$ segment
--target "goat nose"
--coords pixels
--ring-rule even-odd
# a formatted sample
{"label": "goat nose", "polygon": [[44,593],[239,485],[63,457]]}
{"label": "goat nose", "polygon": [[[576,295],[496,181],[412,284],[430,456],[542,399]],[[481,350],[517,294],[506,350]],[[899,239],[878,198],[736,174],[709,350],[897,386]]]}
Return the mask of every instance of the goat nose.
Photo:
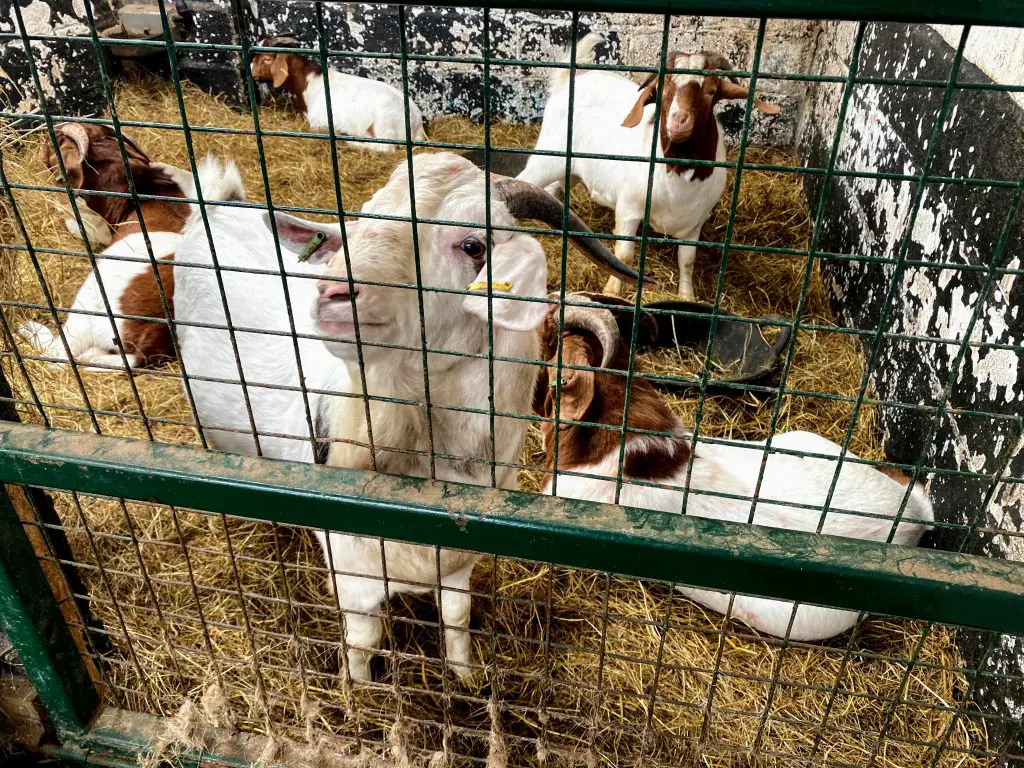
{"label": "goat nose", "polygon": [[694,121],[693,115],[689,113],[673,115],[670,121],[671,128],[683,130],[690,128]]}
{"label": "goat nose", "polygon": [[347,282],[339,280],[340,281],[322,281],[318,282],[318,291],[321,298],[325,300],[337,301],[348,300],[350,296],[358,296],[359,292],[358,288],[354,288],[351,292]]}

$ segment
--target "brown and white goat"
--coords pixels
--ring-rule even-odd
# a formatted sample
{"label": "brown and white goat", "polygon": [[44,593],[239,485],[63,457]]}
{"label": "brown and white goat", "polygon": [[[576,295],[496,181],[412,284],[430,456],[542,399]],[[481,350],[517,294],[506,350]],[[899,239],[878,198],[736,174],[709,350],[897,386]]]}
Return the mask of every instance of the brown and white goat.
{"label": "brown and white goat", "polygon": [[[73,359],[82,364],[102,366],[96,370],[122,369],[123,363],[116,343],[119,339],[130,368],[174,357],[161,292],[139,220],[145,223],[168,309],[173,310],[174,280],[172,260],[190,211],[189,203],[140,199],[138,209],[131,198],[90,195],[80,197],[78,207],[90,244],[109,246],[97,255],[97,266],[80,288],[61,331]],[[111,126],[65,123],[55,127],[68,184],[73,190],[128,193],[130,188],[116,136]],[[192,176],[182,170],[153,162],[133,140],[122,134],[136,194],[180,198],[192,196]],[[40,323],[29,321],[20,326],[18,334],[52,358],[67,360],[67,351],[59,336]],[[43,161],[52,171],[59,171],[56,152],[50,144],[44,148]],[[82,234],[73,215],[65,222],[72,234]],[[218,189],[203,190],[209,200],[223,197]],[[229,191],[229,196],[241,196],[241,183],[236,176],[237,188]],[[103,292],[115,319],[107,315]]]}
{"label": "brown and white goat", "polygon": [[[571,157],[571,175],[584,183],[594,201],[615,211],[615,235],[635,236],[644,218],[653,138],[657,75],[651,75],[638,89],[636,83],[619,74],[603,71],[588,71],[576,75],[573,107],[572,152],[642,158],[635,161]],[[726,158],[722,130],[713,110],[721,100],[747,99],[749,91],[732,78],[714,75],[670,74],[663,79],[657,158],[722,161]],[[726,187],[725,168],[682,164],[657,164],[653,171],[650,220],[651,228],[679,240],[695,240]],[[555,67],[552,71],[552,85],[536,149],[565,153],[569,111],[569,70]],[[550,189],[564,179],[565,159],[556,155],[533,155],[518,178]],[[721,54],[672,52],[667,54],[667,67],[682,69],[733,69]],[[693,297],[692,271],[696,255],[695,245],[678,245],[679,294],[688,299]],[[577,61],[586,61],[603,38],[590,33],[577,44]],[[626,264],[632,263],[634,242],[622,240],[616,242],[615,255]],[[780,108],[756,98],[753,105],[766,114],[777,115]],[[606,293],[619,293],[621,280],[612,277],[605,286]]]}
{"label": "brown and white goat", "polygon": [[[327,131],[329,127],[325,83],[329,84],[333,127],[335,134],[406,141],[405,118],[406,96],[399,90],[383,82],[342,73],[333,69],[328,69],[328,78],[324,77],[320,63],[306,56],[287,53],[260,53],[254,56],[251,67],[252,76],[255,81],[269,83],[290,93],[298,110],[304,112],[311,129]],[[415,141],[426,141],[421,110],[410,100],[408,104],[410,128]],[[260,42],[261,47],[300,47],[301,43],[292,37],[273,37]],[[398,145],[388,143],[360,142],[355,146],[375,151],[390,152]]]}
{"label": "brown and white goat", "polygon": [[[595,305],[565,307],[562,362],[565,366],[557,382],[552,368],[545,369],[534,395],[538,414],[554,420],[557,391],[560,395],[558,438],[553,420],[542,424],[549,475],[545,490],[549,493],[557,476],[557,495],[606,503],[614,503],[626,389],[627,351],[610,310]],[[726,445],[697,442],[648,381],[633,378],[619,503],[627,506],[747,523],[764,455],[764,440]],[[763,478],[751,521],[764,526],[814,532],[838,468],[838,478],[821,533],[884,542],[890,534],[905,494],[907,480],[856,462],[858,457],[850,452],[837,468],[840,447],[815,433],[789,432],[774,435],[771,448],[814,455],[801,456],[771,451],[764,463]],[[766,633],[802,641],[826,639],[853,627],[856,613],[801,604],[790,628],[792,602],[738,595],[732,604],[731,615]],[[933,518],[931,504],[922,486],[913,488],[892,541],[898,544],[915,545]],[[729,594],[680,586],[680,593],[723,614],[729,609]],[[543,352],[554,366],[558,332],[556,307],[551,310],[543,327]],[[577,370],[575,366],[616,369],[614,373]],[[569,294],[569,303],[590,302],[586,296]],[[736,498],[708,495],[702,490],[728,494]],[[556,439],[558,448],[558,468],[554,466]],[[574,422],[598,423],[604,427],[586,426]],[[690,489],[684,509],[684,491]],[[659,485],[639,485],[631,480]]]}

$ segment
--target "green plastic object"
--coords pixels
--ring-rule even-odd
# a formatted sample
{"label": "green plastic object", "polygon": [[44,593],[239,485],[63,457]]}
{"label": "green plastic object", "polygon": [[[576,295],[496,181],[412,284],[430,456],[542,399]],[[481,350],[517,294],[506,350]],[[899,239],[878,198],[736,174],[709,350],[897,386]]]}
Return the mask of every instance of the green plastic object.
{"label": "green plastic object", "polygon": [[326,234],[321,231],[317,231],[310,240],[303,248],[298,257],[299,262],[307,262],[320,248],[327,238]]}

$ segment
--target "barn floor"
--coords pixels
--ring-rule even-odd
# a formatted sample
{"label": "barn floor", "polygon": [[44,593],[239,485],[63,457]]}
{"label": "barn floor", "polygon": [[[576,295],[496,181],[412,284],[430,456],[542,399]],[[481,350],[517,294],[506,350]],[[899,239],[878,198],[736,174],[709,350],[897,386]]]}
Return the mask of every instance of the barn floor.
{"label": "barn floor", "polygon": [[[866,764],[899,768],[929,764],[937,741],[951,746],[938,765],[982,766],[986,737],[980,725],[949,712],[967,689],[950,628],[877,618],[824,646],[784,645],[694,605],[664,586],[516,561],[486,561],[477,568],[473,619],[475,659],[489,668],[470,683],[456,682],[439,671],[436,617],[429,601],[396,602],[390,665],[380,664],[376,686],[348,689],[338,671],[339,620],[318,547],[305,531],[148,505],[58,493],[57,502],[113,649],[107,668],[110,701],[135,710],[180,715],[186,699],[201,705],[184,713],[307,745],[312,763],[330,753],[391,748],[396,759],[425,760],[445,749],[456,765],[490,757],[487,765],[571,765],[692,764],[698,754],[707,766],[792,766],[797,760],[827,765]],[[92,430],[85,396],[105,434],[147,438],[144,411],[155,441],[199,445],[174,364],[135,375],[136,395],[127,376],[83,372],[84,395],[72,373],[29,361],[25,368],[54,428]],[[811,227],[797,177],[777,172],[744,172],[734,236],[735,242],[806,249]],[[805,260],[779,254],[731,253],[722,308],[739,314],[793,316],[800,296]],[[330,155],[322,140],[265,136],[269,188],[276,203],[334,207]],[[857,393],[864,366],[858,347],[848,335],[801,331],[789,389],[850,397]],[[749,396],[706,399],[701,432],[715,437],[764,438],[774,403]],[[786,395],[780,411],[779,430],[808,429],[841,441],[854,408],[848,401]],[[117,86],[119,118],[181,124],[175,95],[162,80],[139,80]],[[80,243],[65,232],[57,194],[21,191],[15,197],[35,246],[80,250]],[[346,208],[357,208],[385,179],[399,158],[346,148],[341,150],[341,181]],[[197,157],[211,150],[237,159],[252,200],[266,199],[254,137],[194,132]],[[40,302],[43,296],[25,251],[4,250],[0,294],[7,301]],[[55,303],[68,307],[89,266],[83,258],[42,254],[39,261]],[[11,183],[47,183],[38,134],[19,144],[4,136],[4,163]],[[185,88],[189,125],[252,129],[252,120],[196,89]],[[128,131],[155,160],[189,167],[181,131],[153,128]],[[659,286],[648,298],[671,298],[677,275],[673,250],[656,247],[648,265]],[[850,447],[864,457],[882,458],[873,408],[861,409]],[[673,351],[638,357],[639,371],[696,372],[695,356]],[[435,120],[427,129],[435,141],[481,141],[483,129],[460,119]],[[305,131],[303,120],[283,107],[270,105],[259,111],[262,130]],[[702,251],[695,272],[698,298],[712,299],[718,275],[718,256]],[[820,278],[814,273],[804,321],[834,326]],[[570,256],[569,290],[600,290],[604,279],[578,256]],[[495,125],[494,145],[530,146],[537,128]],[[577,210],[596,231],[611,231],[610,212],[592,210],[584,191],[574,191]],[[7,355],[4,372],[20,398],[33,397],[24,378]],[[783,164],[795,159],[782,151],[750,149],[748,160]],[[720,205],[704,238],[722,240],[728,206]],[[675,410],[692,424],[698,398],[674,398]],[[48,320],[40,311],[9,308],[8,321]],[[545,238],[553,275],[558,273],[561,240]],[[0,224],[6,242],[21,242],[9,217]],[[538,442],[531,436],[523,461],[539,464]],[[522,487],[535,490],[540,476],[524,469]],[[24,406],[24,420],[39,422],[39,414]]]}

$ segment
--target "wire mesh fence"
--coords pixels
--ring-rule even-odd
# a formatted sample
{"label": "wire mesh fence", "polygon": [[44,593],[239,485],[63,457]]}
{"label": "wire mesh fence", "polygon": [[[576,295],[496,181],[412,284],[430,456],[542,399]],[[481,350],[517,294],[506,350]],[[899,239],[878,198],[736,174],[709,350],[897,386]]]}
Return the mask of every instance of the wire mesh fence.
{"label": "wire mesh fence", "polygon": [[[83,662],[107,706],[163,718],[146,751],[220,754],[209,729],[263,734],[253,758],[262,764],[385,759],[401,764],[984,766],[1021,760],[1021,715],[1012,697],[993,707],[989,689],[1021,690],[1018,621],[1020,570],[995,566],[976,607],[962,604],[974,560],[927,561],[926,553],[768,537],[731,551],[741,588],[689,567],[672,519],[697,516],[913,546],[925,529],[950,553],[1019,553],[1021,412],[1012,397],[1020,368],[1012,305],[1024,169],[974,155],[951,126],[981,93],[1018,99],[1024,84],[983,78],[969,61],[973,28],[957,27],[947,54],[917,69],[880,63],[881,37],[902,26],[856,21],[805,26],[836,44],[798,72],[778,65],[786,21],[743,19],[746,60],[676,57],[679,36],[720,40],[712,18],[692,34],[683,16],[645,16],[650,56],[641,64],[578,55],[596,20],[582,11],[550,13],[567,45],[562,58],[509,44],[509,9],[466,9],[473,31],[433,30],[444,53],[428,52],[415,7],[389,6],[390,45],[339,45],[335,4],[289,2],[304,24],[290,33],[239,2],[228,6],[234,41],[175,40],[170,6],[158,4],[162,35],[132,43],[164,58],[165,74],[116,73],[108,52],[124,42],[100,35],[92,6],[84,5],[88,35],[41,34],[17,3],[0,39],[26,52],[29,95],[40,108],[6,107],[0,178],[4,256],[0,317],[9,403],[27,423],[111,437],[76,454],[6,432],[7,482],[50,488],[57,515],[41,514],[38,494],[10,486],[40,561],[67,579],[62,607]],[[501,494],[443,506],[454,518],[439,537],[385,522],[368,532],[348,515],[403,509],[428,485],[387,485],[376,472],[624,505],[559,507],[560,519],[537,517],[535,546],[465,538],[489,515],[524,512],[538,500]],[[296,487],[277,515],[199,482],[224,460],[207,449],[370,471],[334,517],[311,508],[338,487]],[[620,130],[621,113],[597,127],[577,84],[616,72],[651,83],[640,150],[609,153],[579,137]],[[39,51],[58,41],[94,58],[105,106],[100,116],[60,114]],[[710,105],[728,88],[740,106],[701,152],[669,154],[663,128],[678,116],[670,94],[693,83]],[[505,85],[522,77],[566,88],[565,133],[551,146],[539,126],[496,119]],[[366,106],[330,75],[317,95],[309,84],[333,67],[391,79],[401,91],[391,139],[381,121],[353,130],[350,116]],[[840,186],[893,190],[878,239],[834,250]],[[800,87],[805,119],[818,124],[815,153],[754,145],[772,132],[772,87]],[[205,55],[239,62],[246,106],[232,106],[183,79],[180,60]],[[665,178],[722,185],[696,230],[665,232]],[[886,139],[868,147],[868,127],[900,98],[921,109],[912,163],[889,161]],[[416,100],[434,72],[478,89],[477,123],[462,114],[431,115],[423,132]],[[532,157],[557,163],[557,195],[523,208],[508,182]],[[895,348],[940,360],[924,398],[888,384]],[[905,292],[933,303],[953,279],[977,292],[943,328],[906,308]],[[799,575],[761,580],[748,562],[773,548],[838,587],[834,600]],[[936,211],[969,200],[994,237],[941,228]],[[609,276],[593,262],[635,255],[632,284],[620,270],[622,303],[592,303]],[[867,294],[869,323],[843,300],[850,268],[883,277]],[[856,588],[874,556],[909,597]],[[636,221],[605,204],[642,166]],[[994,436],[987,455],[942,442],[950,430]],[[626,551],[630,528],[651,533],[657,567]],[[692,292],[709,304],[678,304],[688,247],[697,249]],[[936,562],[926,579],[951,586],[947,602],[910,584]],[[73,466],[59,482],[16,452]],[[961,516],[941,512],[942,495],[973,500]],[[266,80],[294,91],[291,103],[265,100]],[[550,523],[592,532],[564,547]],[[256,465],[245,465],[235,489],[266,482]],[[203,159],[207,151],[236,164],[238,173]],[[193,463],[163,444],[199,448]],[[149,441],[148,453],[115,437]]]}

